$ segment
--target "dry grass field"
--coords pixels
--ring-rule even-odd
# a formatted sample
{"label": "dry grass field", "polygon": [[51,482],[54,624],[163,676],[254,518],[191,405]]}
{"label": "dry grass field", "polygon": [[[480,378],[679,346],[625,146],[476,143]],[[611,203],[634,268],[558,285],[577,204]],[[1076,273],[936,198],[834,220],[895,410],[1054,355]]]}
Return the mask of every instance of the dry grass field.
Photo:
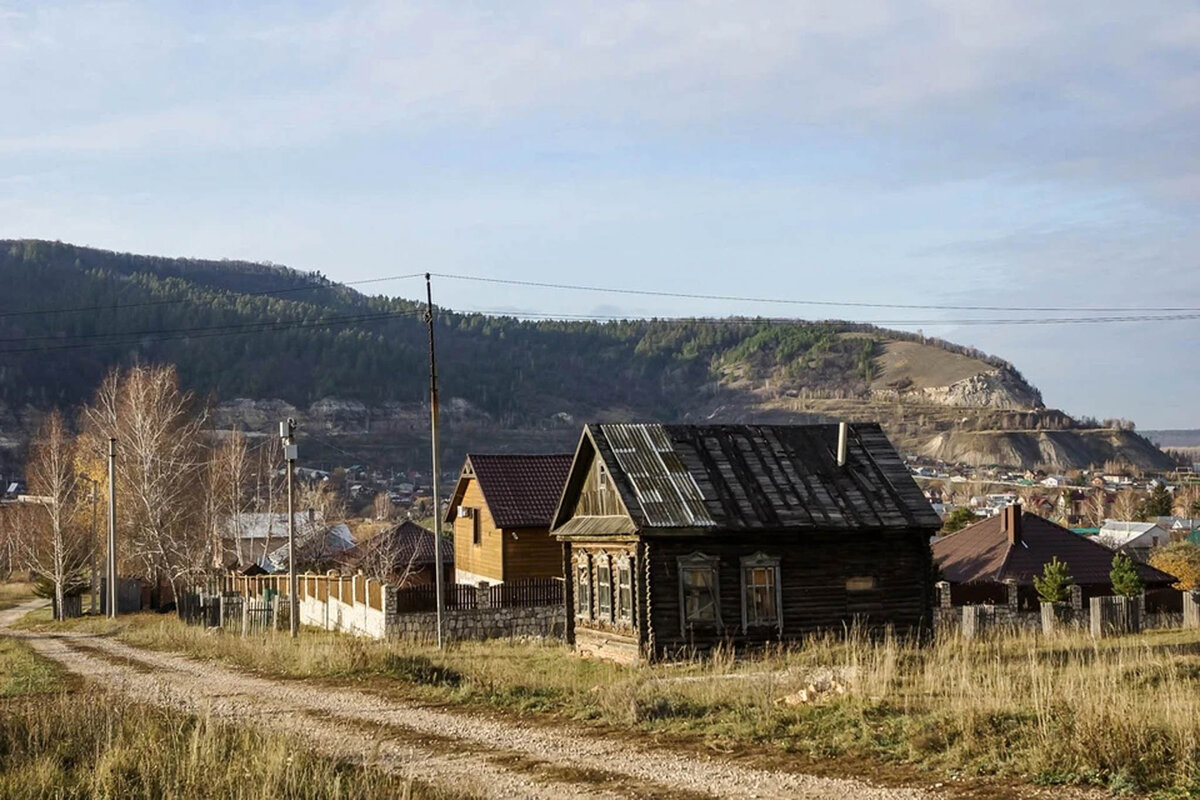
{"label": "dry grass field", "polygon": [[12,800],[136,797],[265,800],[292,798],[363,800],[370,798],[449,798],[406,777],[307,753],[286,737],[219,723],[211,719],[136,702],[119,693],[110,693],[64,673],[57,665],[33,653],[23,642],[0,637],[0,797]]}
{"label": "dry grass field", "polygon": [[1051,639],[1029,635],[970,642],[954,636],[924,647],[892,639],[873,640],[862,636],[816,638],[799,647],[769,651],[737,659],[721,653],[707,659],[635,669],[576,658],[562,645],[527,643],[462,643],[440,652],[427,644],[371,641],[307,631],[296,643],[280,633],[243,638],[184,626],[172,619],[142,615],[117,622],[95,621],[78,623],[138,646],[211,657],[271,676],[328,680],[433,701],[485,706],[518,713],[544,713],[652,734],[688,738],[723,751],[748,747],[816,759],[861,759],[954,777],[993,776],[1034,783],[1103,786],[1117,792],[1150,792],[1159,797],[1191,797],[1200,793],[1200,631],[1165,631],[1097,642],[1082,634]]}

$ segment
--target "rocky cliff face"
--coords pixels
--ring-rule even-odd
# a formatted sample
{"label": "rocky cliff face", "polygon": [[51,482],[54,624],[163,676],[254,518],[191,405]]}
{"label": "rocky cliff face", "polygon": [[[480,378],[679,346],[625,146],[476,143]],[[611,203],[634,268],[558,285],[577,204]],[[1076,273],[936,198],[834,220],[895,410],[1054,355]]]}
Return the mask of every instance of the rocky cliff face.
{"label": "rocky cliff face", "polygon": [[980,373],[941,387],[928,387],[918,390],[922,400],[948,406],[972,408],[1028,409],[1042,407],[1040,394],[1008,369],[997,369]]}

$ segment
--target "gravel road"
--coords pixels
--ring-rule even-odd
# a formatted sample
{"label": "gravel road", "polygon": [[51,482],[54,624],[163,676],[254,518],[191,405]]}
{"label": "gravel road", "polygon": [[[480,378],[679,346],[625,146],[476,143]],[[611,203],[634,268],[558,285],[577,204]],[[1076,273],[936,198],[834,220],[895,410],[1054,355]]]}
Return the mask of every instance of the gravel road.
{"label": "gravel road", "polygon": [[[934,796],[921,790],[874,787],[863,782],[754,769],[707,756],[642,749],[620,739],[602,738],[566,726],[530,728],[518,723],[392,701],[362,692],[333,689],[298,681],[276,681],[177,655],[142,650],[108,638],[74,633],[56,634],[6,631],[73,672],[139,699],[236,723],[250,723],[302,738],[315,751],[418,777],[457,792],[487,798],[645,797],[650,798],[846,798],[850,800],[916,800]],[[42,602],[0,612],[0,626],[7,625]]]}

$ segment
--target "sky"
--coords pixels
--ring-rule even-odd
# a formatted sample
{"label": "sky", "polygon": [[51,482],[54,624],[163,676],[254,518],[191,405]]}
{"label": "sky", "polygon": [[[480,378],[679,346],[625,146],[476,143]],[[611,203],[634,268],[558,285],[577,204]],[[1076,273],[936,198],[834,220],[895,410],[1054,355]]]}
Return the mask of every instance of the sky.
{"label": "sky", "polygon": [[[271,261],[346,281],[422,272],[711,295],[844,302],[1000,307],[1009,311],[871,309],[573,292],[437,278],[434,302],[455,309],[512,313],[645,316],[754,315],[855,319],[922,331],[1005,357],[1042,390],[1046,403],[1077,415],[1133,418],[1141,428],[1200,428],[1200,318],[1017,326],[995,319],[1097,316],[1097,312],[1029,312],[1042,307],[1142,309],[1106,316],[1200,312],[1200,8],[1176,2],[768,2],[586,2],[420,3],[0,2],[0,238],[41,238],[144,254]],[[411,280],[370,285],[373,292],[417,298],[425,287]]]}

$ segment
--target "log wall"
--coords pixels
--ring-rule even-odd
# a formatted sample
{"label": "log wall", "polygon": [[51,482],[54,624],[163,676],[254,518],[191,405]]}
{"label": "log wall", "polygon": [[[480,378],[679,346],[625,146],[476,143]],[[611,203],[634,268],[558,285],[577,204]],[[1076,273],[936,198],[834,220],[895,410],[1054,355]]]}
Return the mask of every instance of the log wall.
{"label": "log wall", "polygon": [[[913,531],[898,534],[838,533],[731,535],[719,538],[655,539],[647,541],[648,563],[642,576],[643,590],[648,593],[650,639],[653,650],[662,655],[691,647],[703,649],[725,640],[733,644],[793,639],[820,630],[839,630],[857,620],[872,629],[892,625],[901,633],[932,630],[933,584],[932,564],[926,531]],[[723,624],[719,631],[684,634],[681,630],[677,558],[698,552],[719,558],[720,612]],[[740,558],[760,552],[779,559],[782,602],[782,633],[775,628],[742,630],[742,588]],[[874,589],[855,591],[847,587],[851,578],[874,578]]]}

